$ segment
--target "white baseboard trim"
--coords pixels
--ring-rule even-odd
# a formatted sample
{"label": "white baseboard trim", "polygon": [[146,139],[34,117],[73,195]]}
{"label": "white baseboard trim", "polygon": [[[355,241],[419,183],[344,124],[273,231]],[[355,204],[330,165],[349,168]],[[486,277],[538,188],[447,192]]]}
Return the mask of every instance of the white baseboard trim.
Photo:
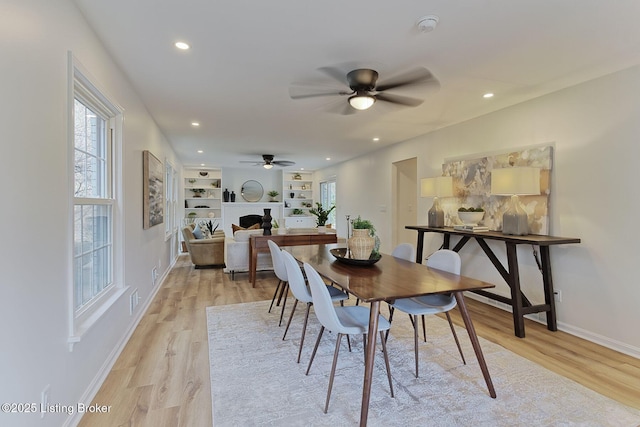
{"label": "white baseboard trim", "polygon": [[[557,322],[558,329],[564,332],[621,353],[640,359],[640,348],[632,346],[627,344],[563,322]],[[467,291],[464,296],[496,307],[508,312],[512,312],[512,307],[507,304],[482,296]],[[546,325],[546,313],[543,312],[525,315],[526,318],[537,322]]]}
{"label": "white baseboard trim", "polygon": [[[155,298],[156,294],[161,288],[168,274],[174,266],[178,258],[176,257],[165,271],[142,308],[143,309],[139,310],[129,328],[107,358],[81,397],[78,401],[83,403],[89,405],[100,389],[115,363],[125,347],[142,318]],[[84,414],[76,411],[65,420],[63,427],[76,427]]]}

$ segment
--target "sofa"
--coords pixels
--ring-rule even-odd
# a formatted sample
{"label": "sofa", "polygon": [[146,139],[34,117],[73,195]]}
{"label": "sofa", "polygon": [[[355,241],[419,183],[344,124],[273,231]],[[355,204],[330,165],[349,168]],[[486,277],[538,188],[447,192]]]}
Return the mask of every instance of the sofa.
{"label": "sofa", "polygon": [[[263,235],[263,229],[254,229],[250,230],[246,230],[239,230],[235,231],[232,237],[226,236],[225,241],[224,259],[225,265],[224,273],[230,273],[233,280],[236,272],[249,272],[249,239],[251,235]],[[259,253],[257,259],[256,271],[267,270],[273,270],[270,253]]]}
{"label": "sofa", "polygon": [[195,224],[190,224],[182,228],[183,238],[192,262],[196,269],[223,265],[225,261],[225,236],[223,231],[216,230],[212,237],[197,238],[194,234]]}

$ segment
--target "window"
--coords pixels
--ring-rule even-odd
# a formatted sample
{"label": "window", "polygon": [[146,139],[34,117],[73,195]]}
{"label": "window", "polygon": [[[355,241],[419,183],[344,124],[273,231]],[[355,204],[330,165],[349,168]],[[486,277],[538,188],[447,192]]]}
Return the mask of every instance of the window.
{"label": "window", "polygon": [[177,227],[176,213],[177,209],[177,189],[176,172],[172,165],[169,161],[165,161],[165,235],[165,239],[169,239]]}
{"label": "window", "polygon": [[120,207],[117,196],[118,192],[116,171],[120,170],[117,163],[118,143],[122,112],[101,93],[71,59],[72,79],[72,93],[70,113],[70,154],[72,168],[70,182],[73,204],[72,269],[73,279],[72,284],[71,343],[79,341],[80,337],[123,291],[121,276],[122,266],[118,261],[121,253],[119,218]]}
{"label": "window", "polygon": [[[328,209],[336,203],[336,182],[335,180],[320,182],[320,203],[322,204],[323,208]],[[336,225],[336,213],[335,208],[330,214],[327,223],[329,224],[333,224],[335,229]]]}

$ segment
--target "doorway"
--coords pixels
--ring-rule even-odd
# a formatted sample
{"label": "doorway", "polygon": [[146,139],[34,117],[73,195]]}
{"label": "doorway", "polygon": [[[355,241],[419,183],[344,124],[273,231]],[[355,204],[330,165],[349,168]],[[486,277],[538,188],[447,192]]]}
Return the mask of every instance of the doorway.
{"label": "doorway", "polygon": [[418,225],[417,204],[417,158],[411,158],[393,163],[393,211],[394,215],[392,237],[393,247],[400,243],[407,243],[416,244],[416,232],[411,230],[406,230],[405,225]]}

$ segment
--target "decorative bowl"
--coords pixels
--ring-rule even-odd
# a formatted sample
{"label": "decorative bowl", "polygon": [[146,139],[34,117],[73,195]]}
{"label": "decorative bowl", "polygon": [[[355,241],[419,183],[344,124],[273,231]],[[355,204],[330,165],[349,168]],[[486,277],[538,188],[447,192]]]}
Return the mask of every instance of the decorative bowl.
{"label": "decorative bowl", "polygon": [[476,225],[482,220],[484,216],[484,212],[483,211],[481,212],[457,212],[459,219],[465,224],[472,225]]}
{"label": "decorative bowl", "polygon": [[372,254],[369,259],[364,260],[360,260],[347,257],[347,248],[336,248],[330,250],[330,253],[339,261],[343,263],[351,265],[364,266],[369,266],[374,264],[381,259],[381,254]]}

